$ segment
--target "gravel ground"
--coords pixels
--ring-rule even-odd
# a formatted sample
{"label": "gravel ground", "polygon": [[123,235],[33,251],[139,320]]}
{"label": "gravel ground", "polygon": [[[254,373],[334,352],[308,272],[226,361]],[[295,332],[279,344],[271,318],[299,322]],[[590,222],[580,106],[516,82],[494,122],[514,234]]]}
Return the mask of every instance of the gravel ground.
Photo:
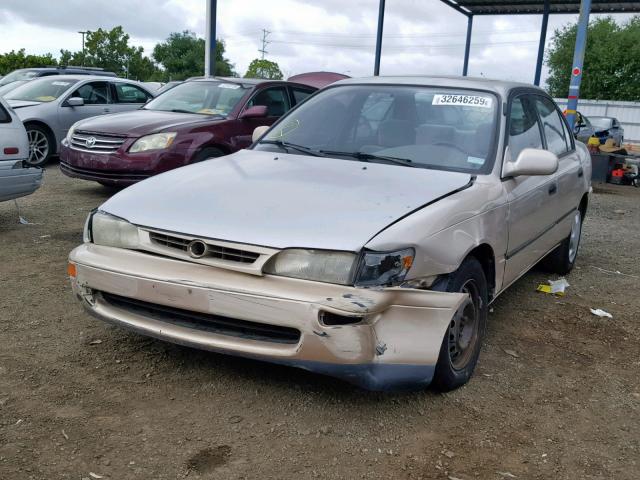
{"label": "gravel ground", "polygon": [[[292,369],[193,350],[149,339],[106,325],[87,316],[71,294],[65,271],[67,252],[80,243],[82,226],[87,213],[114,193],[99,185],[65,178],[54,163],[47,170],[45,184],[36,194],[19,201],[23,216],[33,224],[20,226],[12,201],[0,205],[0,479],[197,479],[274,478],[539,479],[640,479],[640,338],[638,324],[640,281],[640,190],[629,187],[604,186],[596,189],[585,225],[582,249],[566,296],[559,298],[535,292],[536,285],[550,278],[540,271],[527,274],[493,304],[487,337],[475,376],[467,386],[446,395],[428,391],[398,394],[369,393],[335,380]],[[601,308],[613,314],[613,320],[591,315],[589,307]]]}

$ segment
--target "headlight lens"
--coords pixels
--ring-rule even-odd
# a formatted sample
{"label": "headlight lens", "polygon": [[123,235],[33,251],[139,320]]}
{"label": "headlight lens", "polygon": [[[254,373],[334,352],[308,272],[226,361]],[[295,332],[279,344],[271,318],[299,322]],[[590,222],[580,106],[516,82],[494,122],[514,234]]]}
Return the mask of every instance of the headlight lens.
{"label": "headlight lens", "polygon": [[264,273],[308,280],[346,285],[350,283],[356,258],[355,253],[345,252],[295,249],[288,249],[282,251],[270,259],[264,267]]}
{"label": "headlight lens", "polygon": [[99,245],[121,248],[133,249],[138,247],[139,243],[138,227],[124,220],[103,212],[97,212],[90,217],[89,225],[87,225],[88,235],[92,242]]}
{"label": "headlight lens", "polygon": [[359,267],[354,284],[362,287],[396,285],[403,281],[407,274],[413,263],[415,252],[410,248],[398,251],[384,253],[372,252],[365,252]]}
{"label": "headlight lens", "polygon": [[140,138],[130,147],[129,152],[133,153],[153,150],[166,149],[172,144],[177,134],[176,132],[168,132],[162,133],[148,135]]}
{"label": "headlight lens", "polygon": [[65,139],[68,145],[69,144],[71,143],[71,140],[75,132],[75,130],[80,122],[75,122],[69,129]]}

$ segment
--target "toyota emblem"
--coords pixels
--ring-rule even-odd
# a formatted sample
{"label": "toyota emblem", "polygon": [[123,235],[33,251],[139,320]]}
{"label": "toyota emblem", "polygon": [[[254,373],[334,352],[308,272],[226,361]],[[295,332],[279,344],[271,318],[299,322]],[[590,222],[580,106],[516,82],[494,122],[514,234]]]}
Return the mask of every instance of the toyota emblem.
{"label": "toyota emblem", "polygon": [[85,145],[87,148],[91,148],[94,146],[96,142],[96,138],[94,137],[88,137],[85,141]]}

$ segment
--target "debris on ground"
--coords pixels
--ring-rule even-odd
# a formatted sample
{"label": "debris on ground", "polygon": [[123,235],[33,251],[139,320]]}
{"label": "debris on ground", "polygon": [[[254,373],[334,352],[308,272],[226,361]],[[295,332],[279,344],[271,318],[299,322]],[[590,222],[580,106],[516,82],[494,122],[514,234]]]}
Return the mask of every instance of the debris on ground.
{"label": "debris on ground", "polygon": [[604,318],[613,318],[612,314],[609,313],[603,310],[598,308],[599,309],[590,309],[591,313],[597,316]]}
{"label": "debris on ground", "polygon": [[513,350],[508,349],[504,349],[504,352],[509,355],[515,358],[519,358],[519,355]]}
{"label": "debris on ground", "polygon": [[97,345],[102,343],[102,340],[98,339],[96,339],[91,341],[90,340],[89,345]]}
{"label": "debris on ground", "polygon": [[548,285],[539,284],[536,290],[544,293],[557,295],[562,297],[565,293],[566,288],[570,286],[570,285],[565,278],[561,278],[557,280],[548,280]]}

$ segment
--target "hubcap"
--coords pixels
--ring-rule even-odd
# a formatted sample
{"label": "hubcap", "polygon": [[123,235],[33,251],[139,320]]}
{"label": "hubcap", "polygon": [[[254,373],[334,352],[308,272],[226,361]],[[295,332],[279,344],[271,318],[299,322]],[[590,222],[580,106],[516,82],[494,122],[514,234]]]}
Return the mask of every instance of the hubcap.
{"label": "hubcap", "polygon": [[575,214],[572,226],[569,242],[569,260],[572,264],[576,257],[579,244],[580,240],[581,230],[581,214],[579,211]]}
{"label": "hubcap", "polygon": [[480,316],[480,298],[478,288],[474,280],[468,280],[459,291],[469,294],[468,300],[458,311],[451,321],[448,333],[449,337],[449,354],[452,365],[454,369],[459,370],[465,368],[473,354],[478,337],[479,322]]}
{"label": "hubcap", "polygon": [[33,164],[37,164],[41,163],[46,159],[49,152],[49,147],[48,140],[45,134],[37,130],[28,130],[28,136],[30,152],[29,156],[28,163]]}

